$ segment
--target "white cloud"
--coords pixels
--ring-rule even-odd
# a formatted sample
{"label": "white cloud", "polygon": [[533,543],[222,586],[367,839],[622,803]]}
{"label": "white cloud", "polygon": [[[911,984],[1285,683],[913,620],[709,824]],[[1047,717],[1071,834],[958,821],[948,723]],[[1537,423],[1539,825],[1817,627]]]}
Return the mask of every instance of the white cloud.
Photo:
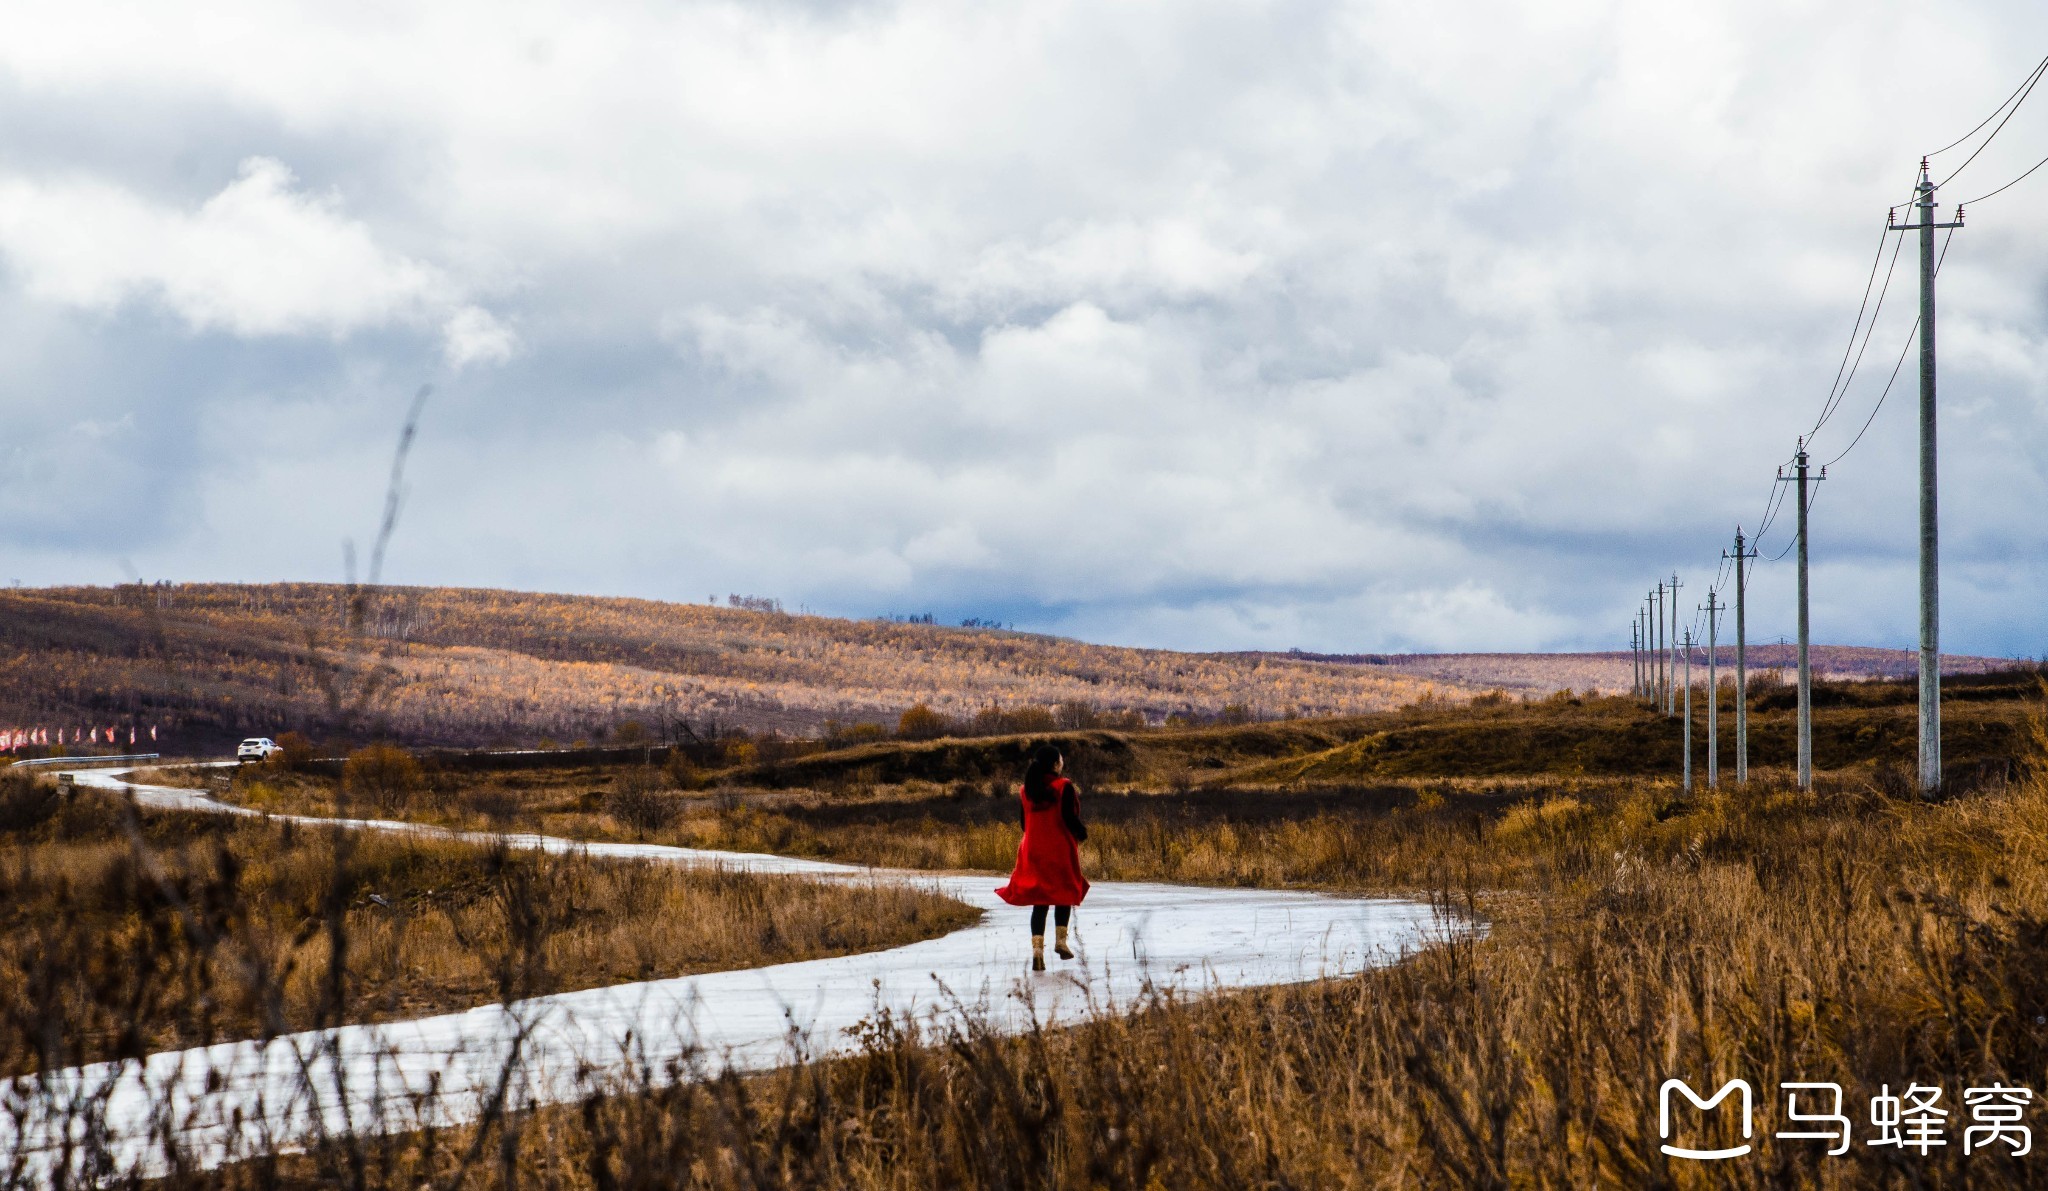
{"label": "white cloud", "polygon": [[28,293],[43,300],[103,312],[137,300],[159,303],[194,329],[254,337],[300,334],[344,335],[370,327],[428,322],[446,311],[444,329],[450,362],[503,361],[515,345],[512,333],[478,305],[457,305],[457,288],[440,270],[382,247],[364,222],[347,217],[336,199],[300,191],[289,168],[270,157],[243,160],[236,178],[192,211],[159,204],[105,181],[84,177],[41,179],[16,176],[0,180],[0,252],[21,277]]}
{"label": "white cloud", "polygon": [[474,363],[500,364],[510,359],[517,345],[517,338],[511,329],[481,307],[470,305],[459,309],[443,324],[444,354],[450,364],[457,368]]}
{"label": "white cloud", "polygon": [[[1760,512],[1771,472],[1827,392],[1883,214],[1918,152],[1977,121],[2026,69],[2048,12],[2013,0],[1964,0],[1935,14],[1892,2],[1649,6],[1619,0],[1017,3],[443,5],[348,10],[251,3],[116,11],[85,0],[18,19],[2,42],[0,239],[15,302],[97,312],[149,305],[209,332],[337,340],[336,363],[270,365],[257,348],[208,342],[187,355],[116,318],[92,330],[0,329],[0,362],[38,402],[93,386],[94,419],[153,409],[118,445],[217,425],[223,408],[255,420],[344,394],[356,414],[268,445],[262,469],[227,452],[162,463],[165,488],[206,486],[208,510],[339,507],[348,484],[378,493],[378,466],[353,481],[330,460],[382,458],[392,428],[361,424],[362,393],[410,392],[426,344],[455,372],[423,430],[420,488],[407,508],[423,579],[673,594],[750,589],[851,612],[888,600],[1183,645],[1409,646],[1612,642],[1637,591],[1672,568],[1712,569],[1722,537]],[[1944,435],[1957,546],[2048,558],[2031,510],[2048,498],[2047,209],[2022,189],[1977,211],[1944,270]],[[1899,393],[1828,486],[1829,545],[1875,576],[1911,558],[1908,401]],[[1910,268],[1901,268],[1859,382],[1821,444],[1838,450],[1866,414],[1910,324]],[[1827,613],[1860,634],[1911,639],[1910,588],[1870,580]],[[2028,108],[1964,179],[1990,188],[2048,151],[2048,107]],[[146,350],[203,379],[175,400],[78,362]],[[2014,643],[2048,625],[1959,593],[1966,637]],[[231,573],[256,562],[166,532],[162,557]],[[1898,108],[1900,76],[1937,98]],[[9,128],[81,130],[17,145]],[[301,186],[279,161],[347,191]]]}

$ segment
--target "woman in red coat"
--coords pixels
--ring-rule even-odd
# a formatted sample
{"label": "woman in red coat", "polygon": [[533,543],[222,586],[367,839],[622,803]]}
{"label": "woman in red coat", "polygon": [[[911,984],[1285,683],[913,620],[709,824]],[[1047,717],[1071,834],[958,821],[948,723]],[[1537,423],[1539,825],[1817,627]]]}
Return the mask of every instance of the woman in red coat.
{"label": "woman in red coat", "polygon": [[1086,828],[1080,818],[1077,787],[1062,775],[1064,759],[1056,748],[1047,744],[1036,751],[1027,768],[1020,793],[1023,835],[1009,883],[994,892],[1011,905],[1031,906],[1032,971],[1044,971],[1044,932],[1048,906],[1053,908],[1057,932],[1055,950],[1061,959],[1073,959],[1067,940],[1072,908],[1084,900],[1090,884],[1080,871],[1078,843],[1086,838]]}

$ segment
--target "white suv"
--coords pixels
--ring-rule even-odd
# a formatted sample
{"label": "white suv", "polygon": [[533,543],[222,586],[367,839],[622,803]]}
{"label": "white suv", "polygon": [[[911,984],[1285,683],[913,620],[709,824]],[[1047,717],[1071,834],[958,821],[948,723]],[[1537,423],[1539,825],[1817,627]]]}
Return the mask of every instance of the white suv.
{"label": "white suv", "polygon": [[269,738],[249,738],[241,742],[236,753],[237,760],[244,763],[265,761],[275,754],[282,751],[280,746]]}

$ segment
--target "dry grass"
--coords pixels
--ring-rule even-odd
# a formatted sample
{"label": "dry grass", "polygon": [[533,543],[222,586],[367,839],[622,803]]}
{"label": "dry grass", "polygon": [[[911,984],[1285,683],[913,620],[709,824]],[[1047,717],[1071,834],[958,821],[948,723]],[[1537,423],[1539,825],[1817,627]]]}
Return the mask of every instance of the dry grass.
{"label": "dry grass", "polygon": [[15,1072],[240,1037],[264,1036],[345,1021],[379,1021],[457,1010],[508,998],[889,947],[947,932],[973,920],[977,912],[935,893],[899,887],[868,888],[638,862],[600,861],[417,837],[332,832],[257,821],[128,811],[109,796],[82,792],[70,798],[14,778],[0,790],[0,1070]]}
{"label": "dry grass", "polygon": [[[1074,1029],[1003,1040],[967,1023],[947,1038],[915,1040],[877,1022],[863,1055],[765,1078],[627,1092],[489,1125],[525,1185],[576,1187],[1008,1187],[2017,1186],[2048,1181],[2028,1159],[1960,1152],[1963,1087],[2048,1080],[2048,781],[2035,777],[1934,806],[1845,785],[1808,795],[1771,783],[1684,799],[1658,782],[1553,790],[1464,823],[1443,806],[1383,809],[1372,831],[1307,825],[1247,840],[1239,827],[1189,825],[1215,855],[1160,861],[1160,869],[1231,874],[1254,849],[1280,854],[1270,871],[1287,876],[1394,868],[1449,877],[1445,895],[1491,914],[1491,936],[1441,946],[1397,968],[1350,980],[1150,1007]],[[1799,1079],[1841,1082],[1863,1139],[1869,1095],[1917,1080],[1946,1088],[1951,1144],[1927,1156],[1865,1146],[1829,1159],[1821,1145],[1772,1139],[1784,1123],[1776,1083]],[[1740,1075],[1758,1085],[1757,1154],[1734,1163],[1688,1163],[1657,1152],[1656,1086],[1673,1074],[1706,1089]],[[412,1138],[391,1159],[411,1177],[439,1169]],[[290,1170],[310,1176],[337,1159],[318,1153]],[[1119,843],[1095,855],[1138,856],[1144,848]]]}
{"label": "dry grass", "polygon": [[[1663,777],[1441,779],[1290,790],[1096,791],[1089,796],[1091,873],[1207,881],[1423,889],[1491,922],[1489,935],[1439,946],[1395,968],[1357,978],[1180,1003],[1166,998],[1071,1029],[998,1038],[969,1018],[943,1037],[910,1038],[893,1022],[871,1022],[860,1055],[751,1079],[593,1086],[586,1101],[436,1133],[341,1143],[208,1175],[208,1185],[643,1187],[1538,1187],[1643,1186],[1998,1187],[2048,1184],[2048,1167],[1998,1153],[1962,1153],[1963,1088],[2001,1082],[2048,1094],[2048,725],[2035,705],[2022,768],[1931,804],[1896,792],[1883,770],[1844,770],[1807,794],[1770,772],[1746,788],[1684,795]],[[671,833],[724,846],[810,849],[896,863],[1000,868],[1015,845],[1010,802],[968,779],[835,793],[760,791],[694,796]],[[1758,1087],[1755,1155],[1721,1164],[1685,1163],[1658,1152],[1657,1087],[1669,1075],[1706,1090],[1739,1076]],[[1944,1088],[1949,1144],[1927,1156],[1867,1146],[1869,1097],[1916,1081]],[[1845,1157],[1772,1135],[1786,1126],[1777,1084],[1798,1079],[1842,1083],[1859,1144]]]}

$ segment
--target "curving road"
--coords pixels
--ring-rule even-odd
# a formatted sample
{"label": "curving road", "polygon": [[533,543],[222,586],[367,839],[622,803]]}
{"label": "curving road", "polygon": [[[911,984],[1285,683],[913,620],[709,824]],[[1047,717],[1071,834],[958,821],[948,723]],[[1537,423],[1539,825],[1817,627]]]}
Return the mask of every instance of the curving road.
{"label": "curving road", "polygon": [[[0,1112],[0,1158],[22,1154],[31,1170],[80,1161],[62,1143],[95,1134],[121,1168],[162,1169],[161,1136],[173,1136],[190,1161],[208,1165],[300,1144],[328,1133],[388,1130],[474,1119],[496,1095],[525,1106],[569,1099],[605,1080],[649,1072],[660,1081],[674,1062],[685,1076],[772,1068],[802,1054],[823,1056],[852,1048],[848,1028],[882,1010],[931,1025],[969,1013],[1006,1032],[1126,1008],[1154,988],[1193,992],[1307,981],[1382,965],[1469,926],[1413,901],[1260,890],[1099,881],[1075,916],[1077,960],[1031,975],[1025,916],[993,896],[999,878],[869,868],[781,857],[517,834],[506,837],[516,846],[855,882],[902,882],[935,889],[988,912],[978,923],[944,936],[878,952],[593,989],[403,1022],[351,1027],[157,1054],[139,1063],[102,1064],[20,1080],[4,1093],[11,1111]],[[125,784],[117,772],[78,770],[79,785],[130,790],[145,807],[253,815],[188,789]],[[343,820],[349,827],[481,839],[485,836],[380,820]]]}

